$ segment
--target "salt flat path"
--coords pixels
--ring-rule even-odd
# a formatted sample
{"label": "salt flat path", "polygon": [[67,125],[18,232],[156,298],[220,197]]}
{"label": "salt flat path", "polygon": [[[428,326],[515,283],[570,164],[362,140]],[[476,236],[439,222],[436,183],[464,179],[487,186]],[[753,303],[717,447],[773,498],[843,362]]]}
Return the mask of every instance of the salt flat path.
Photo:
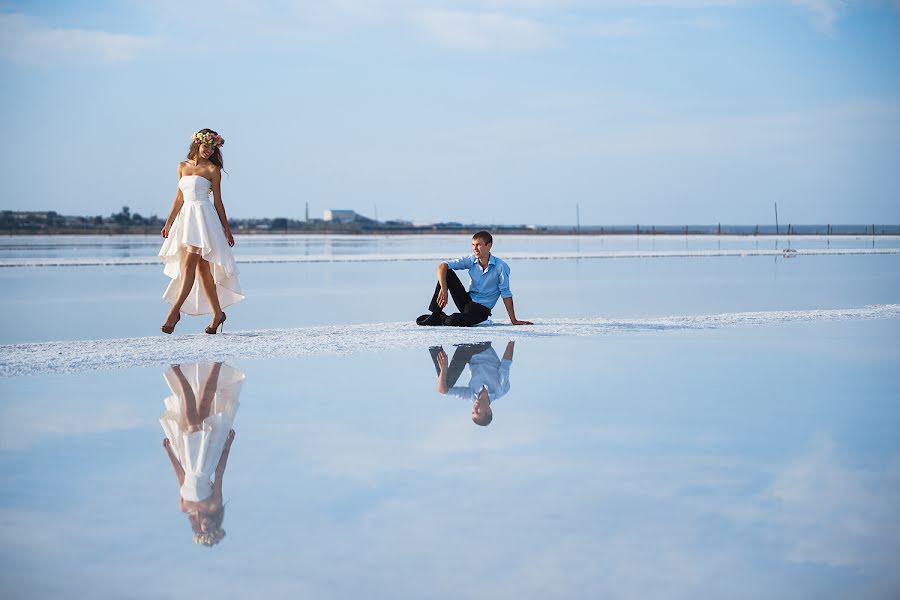
{"label": "salt flat path", "polygon": [[751,312],[638,319],[536,319],[533,326],[512,326],[508,322],[470,328],[420,327],[411,322],[358,324],[231,332],[215,336],[200,334],[95,340],[31,343],[0,346],[0,377],[107,370],[209,360],[244,359],[366,353],[397,349],[487,341],[564,336],[586,337],[628,333],[717,329],[734,327],[900,318],[900,304],[883,304],[854,308]]}

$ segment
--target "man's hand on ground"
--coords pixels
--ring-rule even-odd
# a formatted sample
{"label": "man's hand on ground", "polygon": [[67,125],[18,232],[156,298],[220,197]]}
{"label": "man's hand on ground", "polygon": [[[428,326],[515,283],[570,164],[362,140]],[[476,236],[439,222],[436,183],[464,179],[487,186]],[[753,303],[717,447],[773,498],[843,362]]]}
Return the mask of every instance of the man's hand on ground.
{"label": "man's hand on ground", "polygon": [[514,325],[533,325],[533,322],[522,320],[515,319],[510,322]]}

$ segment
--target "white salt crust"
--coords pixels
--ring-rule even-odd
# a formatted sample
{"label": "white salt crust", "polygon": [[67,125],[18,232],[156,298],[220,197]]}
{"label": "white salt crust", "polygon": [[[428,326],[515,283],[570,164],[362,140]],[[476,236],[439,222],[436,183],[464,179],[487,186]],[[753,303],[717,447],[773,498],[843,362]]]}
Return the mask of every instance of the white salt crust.
{"label": "white salt crust", "polygon": [[497,323],[473,328],[419,327],[412,322],[341,325],[230,332],[213,336],[204,334],[142,337],[85,341],[48,342],[0,346],[0,377],[93,371],[164,365],[179,362],[326,355],[339,355],[470,342],[565,336],[586,337],[647,332],[718,329],[757,325],[770,325],[900,318],[900,304],[882,304],[856,308],[732,313],[709,315],[632,319],[589,318],[585,319],[534,319],[534,326],[513,326],[508,323]]}

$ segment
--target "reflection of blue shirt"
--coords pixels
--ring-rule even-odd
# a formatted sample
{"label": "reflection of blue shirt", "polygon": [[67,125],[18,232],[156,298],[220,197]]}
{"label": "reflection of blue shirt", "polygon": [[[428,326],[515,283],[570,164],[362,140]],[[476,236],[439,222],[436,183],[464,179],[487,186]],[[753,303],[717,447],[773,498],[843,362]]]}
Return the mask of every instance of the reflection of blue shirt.
{"label": "reflection of blue shirt", "polygon": [[508,264],[491,254],[487,268],[483,270],[473,254],[455,260],[445,261],[449,268],[455,270],[468,270],[471,281],[469,292],[472,300],[490,309],[494,307],[499,297],[508,298],[512,297],[509,285],[509,277],[510,269]]}
{"label": "reflection of blue shirt", "polygon": [[490,401],[494,401],[507,393],[510,389],[509,374],[512,361],[508,359],[500,360],[492,347],[472,356],[468,364],[470,369],[471,377],[468,386],[454,386],[448,390],[448,394],[467,400],[472,400],[476,397],[483,387],[487,388]]}

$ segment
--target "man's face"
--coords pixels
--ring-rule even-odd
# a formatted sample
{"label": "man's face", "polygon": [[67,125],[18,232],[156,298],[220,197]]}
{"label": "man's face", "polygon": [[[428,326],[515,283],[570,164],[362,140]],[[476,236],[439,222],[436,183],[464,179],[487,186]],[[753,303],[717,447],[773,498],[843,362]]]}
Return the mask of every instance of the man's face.
{"label": "man's face", "polygon": [[476,259],[480,260],[484,257],[489,256],[492,244],[485,244],[481,239],[477,239],[473,238],[472,243],[472,248]]}
{"label": "man's face", "polygon": [[488,414],[492,414],[492,410],[490,406],[490,401],[488,393],[484,390],[482,390],[475,399],[472,405],[471,415],[474,422],[484,418]]}

